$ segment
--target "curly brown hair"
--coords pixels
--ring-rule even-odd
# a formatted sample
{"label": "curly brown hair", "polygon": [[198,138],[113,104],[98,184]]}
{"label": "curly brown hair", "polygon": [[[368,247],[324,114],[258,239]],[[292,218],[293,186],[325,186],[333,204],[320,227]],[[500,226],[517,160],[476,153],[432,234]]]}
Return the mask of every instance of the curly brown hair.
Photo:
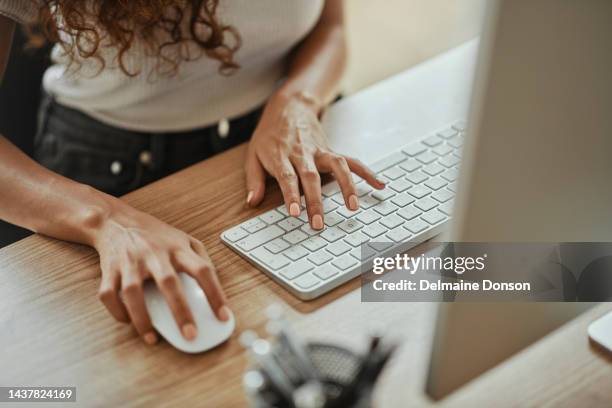
{"label": "curly brown hair", "polygon": [[[240,67],[233,58],[241,43],[240,36],[234,28],[219,21],[217,14],[219,0],[31,0],[39,6],[38,20],[26,28],[31,46],[39,47],[48,42],[60,44],[73,65],[85,59],[98,59],[102,71],[106,63],[100,52],[116,51],[116,60],[121,70],[128,76],[137,76],[141,71],[126,64],[126,53],[134,46],[135,41],[142,41],[149,56],[157,57],[156,72],[164,74],[177,73],[180,62],[195,60],[204,54],[220,63],[219,72],[228,75]],[[193,44],[197,44],[195,56]]]}

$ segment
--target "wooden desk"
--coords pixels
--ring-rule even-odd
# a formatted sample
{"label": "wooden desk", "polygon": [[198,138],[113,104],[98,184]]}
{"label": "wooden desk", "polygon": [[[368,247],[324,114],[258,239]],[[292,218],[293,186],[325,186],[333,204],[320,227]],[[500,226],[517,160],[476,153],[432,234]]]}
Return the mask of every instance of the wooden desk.
{"label": "wooden desk", "polygon": [[[312,339],[337,341],[358,348],[363,346],[370,331],[381,330],[401,340],[403,347],[387,371],[376,392],[377,407],[439,406],[609,406],[612,399],[612,367],[610,359],[589,345],[586,335],[587,324],[610,309],[610,305],[598,306],[497,367],[438,404],[431,402],[423,393],[432,325],[435,318],[435,305],[426,303],[361,303],[357,281],[352,282],[315,301],[300,302],[224,246],[218,238],[222,230],[279,204],[281,200],[278,190],[272,186],[260,210],[244,209],[244,186],[242,166],[246,146],[241,146],[126,196],[126,202],[191,234],[204,242],[219,270],[221,280],[237,318],[237,330],[228,342],[211,352],[200,355],[184,355],[163,342],[153,347],[146,346],[130,327],[115,322],[96,298],[99,271],[97,254],[91,249],[38,236],[26,239],[0,251],[0,386],[77,386],[78,406],[173,406],[236,407],[245,406],[240,377],[249,363],[236,338],[243,329],[254,329],[263,334],[263,308],[274,302],[285,304],[291,312],[297,330]],[[332,129],[338,118],[329,121]]]}

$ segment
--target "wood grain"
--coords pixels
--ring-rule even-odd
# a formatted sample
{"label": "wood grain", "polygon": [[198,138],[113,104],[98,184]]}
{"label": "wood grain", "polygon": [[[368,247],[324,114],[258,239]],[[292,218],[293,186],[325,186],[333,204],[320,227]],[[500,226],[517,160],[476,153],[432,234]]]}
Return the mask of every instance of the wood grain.
{"label": "wood grain", "polygon": [[236,338],[243,329],[254,329],[264,335],[264,308],[275,301],[286,305],[298,331],[309,338],[343,343],[360,350],[370,332],[383,331],[403,342],[401,351],[392,363],[376,391],[377,406],[392,407],[423,406],[609,406],[612,399],[612,366],[605,354],[588,343],[586,333],[587,324],[610,309],[610,305],[598,306],[479,378],[440,403],[434,404],[423,393],[435,305],[426,303],[362,303],[356,280],[315,301],[302,302],[292,296],[222,244],[218,238],[221,231],[279,204],[281,199],[277,188],[271,184],[264,204],[258,209],[245,208],[243,162],[245,146],[238,147],[126,196],[125,201],[191,234],[205,243],[219,271],[221,280],[237,318],[237,330],[227,343],[204,355],[184,355],[164,343],[150,348],[138,339],[133,328],[115,322],[95,297],[100,276],[97,256],[92,249],[39,236],[30,237],[0,251],[0,385],[73,385],[78,387],[78,406],[175,406],[240,407],[247,404],[241,388],[241,375],[249,363]]}

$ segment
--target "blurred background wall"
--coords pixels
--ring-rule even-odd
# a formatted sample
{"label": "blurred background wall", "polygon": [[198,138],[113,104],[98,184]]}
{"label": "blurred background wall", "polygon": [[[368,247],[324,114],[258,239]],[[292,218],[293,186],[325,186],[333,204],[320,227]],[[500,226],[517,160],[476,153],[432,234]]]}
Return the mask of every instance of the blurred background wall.
{"label": "blurred background wall", "polygon": [[349,94],[406,69],[478,35],[481,23],[486,0],[345,0],[350,56],[350,62],[345,84],[345,93]]}
{"label": "blurred background wall", "polygon": [[[349,65],[344,84],[344,94],[348,95],[390,76],[405,70],[433,56],[476,36],[479,31],[485,0],[385,0],[381,1],[365,0],[345,0],[350,57]],[[28,55],[23,52],[23,36],[17,34],[5,80],[0,88],[0,132],[27,153],[31,154],[36,121],[36,111],[40,94],[40,82],[47,60],[43,51]],[[0,221],[0,248],[28,235],[27,231],[9,225]]]}

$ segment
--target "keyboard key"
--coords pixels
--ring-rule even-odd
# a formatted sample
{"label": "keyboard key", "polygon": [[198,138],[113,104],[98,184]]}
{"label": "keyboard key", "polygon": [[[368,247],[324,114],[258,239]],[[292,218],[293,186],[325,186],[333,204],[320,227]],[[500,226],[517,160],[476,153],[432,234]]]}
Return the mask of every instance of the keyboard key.
{"label": "keyboard key", "polygon": [[371,208],[371,207],[380,203],[380,200],[371,196],[372,195],[368,195],[366,196],[361,198],[360,203],[360,207],[365,210]]}
{"label": "keyboard key", "polygon": [[394,181],[389,184],[388,187],[397,192],[402,192],[406,190],[412,186],[412,183],[407,180],[403,178]]}
{"label": "keyboard key", "polygon": [[280,212],[284,217],[288,217],[289,215],[285,204],[282,205],[276,208],[276,211]]}
{"label": "keyboard key", "polygon": [[321,191],[322,191],[322,195],[326,197],[330,197],[334,195],[340,191],[340,187],[336,181],[334,181],[322,186]]}
{"label": "keyboard key", "polygon": [[310,255],[307,259],[311,262],[318,266],[322,265],[332,260],[333,256],[328,252],[323,249],[322,249]]}
{"label": "keyboard key", "polygon": [[407,220],[410,220],[417,217],[422,214],[422,211],[421,211],[417,209],[412,206],[408,206],[398,211],[397,214],[398,215]]}
{"label": "keyboard key", "polygon": [[414,205],[423,211],[428,211],[436,207],[438,204],[437,202],[428,197],[427,197],[417,201]]}
{"label": "keyboard key", "polygon": [[443,203],[453,198],[454,194],[447,190],[444,189],[434,192],[431,197],[440,202]]}
{"label": "keyboard key", "polygon": [[441,145],[431,150],[434,152],[434,153],[440,156],[444,156],[452,152],[453,150],[454,149],[447,145]]}
{"label": "keyboard key", "polygon": [[261,262],[267,267],[274,271],[284,267],[290,264],[290,261],[285,257],[281,255],[276,255],[267,250],[263,247],[259,247],[250,253],[254,258]]}
{"label": "keyboard key", "polygon": [[224,233],[224,237],[230,242],[235,242],[247,236],[248,234],[246,231],[239,226],[238,226],[229,230]]}
{"label": "keyboard key", "polygon": [[360,197],[364,196],[369,193],[374,189],[366,183],[365,182],[361,182],[356,185],[356,192],[358,197]]}
{"label": "keyboard key", "polygon": [[360,232],[359,232],[348,235],[344,240],[344,241],[354,247],[358,247],[363,243],[367,242],[371,239],[369,237]]}
{"label": "keyboard key", "polygon": [[304,224],[301,220],[298,219],[293,217],[289,217],[281,221],[274,225],[281,227],[279,228],[281,228],[286,231],[291,231],[296,229],[300,227]]}
{"label": "keyboard key", "polygon": [[357,247],[350,251],[349,253],[351,256],[359,261],[361,261],[361,247]]}
{"label": "keyboard key", "polygon": [[439,210],[450,216],[452,215],[453,208],[454,206],[452,202],[448,202],[438,207]]}
{"label": "keyboard key", "polygon": [[339,207],[336,213],[342,216],[342,217],[349,218],[353,217],[362,211],[361,209],[354,211],[351,210],[346,207]]}
{"label": "keyboard key", "polygon": [[407,229],[413,233],[416,234],[428,228],[428,224],[427,224],[423,221],[417,218],[407,222],[403,227]]}
{"label": "keyboard key", "polygon": [[464,121],[459,121],[452,125],[452,127],[454,130],[463,132],[466,130],[467,126],[466,122]]}
{"label": "keyboard key", "polygon": [[333,212],[326,215],[325,214],[324,220],[324,224],[329,227],[332,227],[343,221],[345,218],[337,213],[338,212]]}
{"label": "keyboard key", "polygon": [[448,141],[448,144],[455,148],[459,148],[463,145],[464,139],[462,136],[458,136]]}
{"label": "keyboard key", "polygon": [[416,160],[411,158],[400,164],[399,167],[403,169],[407,172],[412,172],[421,167],[422,165],[421,163]]}
{"label": "keyboard key", "polygon": [[300,220],[304,223],[308,223],[309,221],[308,215],[307,211],[303,210],[302,210],[298,218]]}
{"label": "keyboard key", "polygon": [[362,231],[367,235],[372,238],[375,238],[387,232],[389,230],[382,225],[378,223],[374,223],[364,227]]}
{"label": "keyboard key", "polygon": [[403,149],[402,150],[403,152],[409,156],[413,157],[418,155],[426,151],[427,147],[419,142],[410,145]]}
{"label": "keyboard key", "polygon": [[409,194],[408,192],[398,195],[391,200],[392,203],[400,207],[404,207],[409,204],[415,201],[414,197]]}
{"label": "keyboard key", "polygon": [[382,190],[377,190],[372,193],[371,194],[372,197],[381,201],[387,200],[395,195],[394,191],[388,188],[386,188]]}
{"label": "keyboard key", "polygon": [[263,229],[266,228],[267,224],[257,218],[254,218],[242,224],[241,223],[241,227],[250,233],[254,233]]}
{"label": "keyboard key", "polygon": [[370,164],[370,169],[375,173],[381,172],[402,162],[408,158],[401,152],[396,152],[378,161],[371,165]]}
{"label": "keyboard key", "polygon": [[341,229],[345,232],[350,234],[356,231],[357,231],[363,227],[363,224],[356,219],[355,218],[351,218],[351,219],[344,220],[344,221],[337,225],[337,227]]}
{"label": "keyboard key", "polygon": [[424,186],[415,186],[408,190],[408,193],[415,197],[416,198],[421,198],[431,193],[430,189]]}
{"label": "keyboard key", "polygon": [[317,285],[320,281],[320,280],[311,273],[309,273],[299,278],[294,282],[296,286],[300,287],[302,289],[308,289],[313,287]]}
{"label": "keyboard key", "polygon": [[448,168],[452,167],[460,163],[460,159],[454,156],[455,155],[451,155],[439,159],[439,163]]}
{"label": "keyboard key", "polygon": [[425,182],[425,185],[433,190],[438,190],[447,185],[448,183],[442,179],[438,177],[435,177]]}
{"label": "keyboard key", "polygon": [[392,229],[404,223],[405,221],[404,219],[395,214],[391,214],[380,221],[380,223],[389,229]]}
{"label": "keyboard key", "polygon": [[309,255],[309,251],[308,251],[303,247],[301,245],[297,245],[292,247],[291,247],[284,252],[283,254],[287,257],[293,261],[296,261],[308,255]]}
{"label": "keyboard key", "polygon": [[435,176],[445,171],[447,169],[446,168],[436,163],[433,163],[423,168],[423,172],[424,172],[431,176]]}
{"label": "keyboard key", "polygon": [[332,265],[336,266],[338,269],[342,270],[346,270],[351,267],[357,264],[357,260],[348,254],[338,258],[332,262]]}
{"label": "keyboard key", "polygon": [[339,192],[331,197],[334,202],[341,206],[345,206],[345,202],[344,197],[341,192]]}
{"label": "keyboard key", "polygon": [[265,248],[274,254],[277,254],[283,251],[288,248],[289,248],[290,244],[280,238],[278,238],[274,240],[265,245]]}
{"label": "keyboard key", "polygon": [[319,236],[313,236],[315,237],[311,237],[303,242],[302,245],[309,250],[309,251],[314,252],[322,248],[327,245],[327,241],[326,241]]}
{"label": "keyboard key", "polygon": [[394,167],[389,169],[383,173],[384,176],[391,180],[395,180],[405,175],[405,171],[398,167]]}
{"label": "keyboard key", "polygon": [[324,213],[326,214],[338,208],[339,205],[334,201],[330,198],[325,198],[322,200]]}
{"label": "keyboard key", "polygon": [[367,211],[363,212],[356,217],[360,222],[367,225],[372,223],[376,221],[381,218],[381,215],[376,212],[372,210]]}
{"label": "keyboard key", "polygon": [[423,182],[429,178],[428,176],[420,171],[416,171],[406,177],[409,181],[415,184],[419,184]]}
{"label": "keyboard key", "polygon": [[424,144],[430,147],[433,147],[439,145],[443,142],[443,139],[436,135],[431,135],[433,136],[428,137],[425,139],[423,141]]}
{"label": "keyboard key", "polygon": [[297,262],[289,263],[289,265],[284,268],[280,273],[280,275],[288,280],[292,280],[305,273],[313,269],[314,265],[304,259]]}
{"label": "keyboard key", "polygon": [[445,139],[449,139],[454,137],[458,135],[458,130],[454,129],[447,129],[437,134]]}
{"label": "keyboard key", "polygon": [[447,189],[454,193],[458,192],[457,191],[457,186],[455,182],[451,182],[447,187]]}
{"label": "keyboard key", "polygon": [[339,256],[351,250],[351,247],[347,244],[342,241],[338,241],[336,242],[328,245],[325,249],[333,255],[335,256]]}
{"label": "keyboard key", "polygon": [[328,228],[319,235],[324,239],[329,242],[334,242],[345,237],[347,235],[343,231],[336,227],[332,227]]}
{"label": "keyboard key", "polygon": [[427,222],[432,225],[434,225],[448,218],[447,217],[447,216],[437,210],[433,210],[424,214],[421,218]]}
{"label": "keyboard key", "polygon": [[299,230],[300,231],[308,235],[308,236],[312,236],[317,234],[321,231],[320,230],[316,230],[311,227],[310,224],[306,223],[302,225]]}
{"label": "keyboard key", "polygon": [[393,247],[393,243],[389,242],[371,242],[367,245],[372,248],[377,252],[382,253],[392,247]]}
{"label": "keyboard key", "polygon": [[250,251],[261,245],[263,245],[272,240],[278,238],[284,234],[286,234],[284,230],[276,225],[273,225],[266,228],[248,236],[243,239],[236,244],[238,247],[244,251]]}
{"label": "keyboard key", "polygon": [[417,160],[424,164],[428,164],[433,162],[437,160],[438,158],[436,155],[428,151],[422,153],[416,157]]}
{"label": "keyboard key", "polygon": [[450,169],[441,174],[441,177],[445,179],[450,182],[456,181],[458,177],[458,173],[457,171],[453,169]]}
{"label": "keyboard key", "polygon": [[271,210],[259,216],[260,220],[261,220],[268,224],[273,224],[285,218],[281,213],[275,210]]}
{"label": "keyboard key", "polygon": [[372,209],[378,213],[383,216],[386,216],[394,212],[399,208],[387,200],[386,202],[382,202],[376,206],[375,205]]}
{"label": "keyboard key", "polygon": [[283,239],[290,243],[290,244],[294,245],[308,238],[308,235],[299,230],[295,230],[283,236]]}
{"label": "keyboard key", "polygon": [[339,272],[334,266],[330,265],[325,265],[324,267],[318,268],[314,271],[314,274],[319,278],[323,280],[326,280],[340,273]]}
{"label": "keyboard key", "polygon": [[361,247],[361,251],[360,255],[361,255],[360,261],[364,262],[369,260],[375,256],[381,254],[381,252],[374,248],[368,245]]}
{"label": "keyboard key", "polygon": [[404,242],[408,242],[408,240],[412,235],[409,231],[401,227],[398,227],[388,232],[385,236],[395,242],[401,243]]}

